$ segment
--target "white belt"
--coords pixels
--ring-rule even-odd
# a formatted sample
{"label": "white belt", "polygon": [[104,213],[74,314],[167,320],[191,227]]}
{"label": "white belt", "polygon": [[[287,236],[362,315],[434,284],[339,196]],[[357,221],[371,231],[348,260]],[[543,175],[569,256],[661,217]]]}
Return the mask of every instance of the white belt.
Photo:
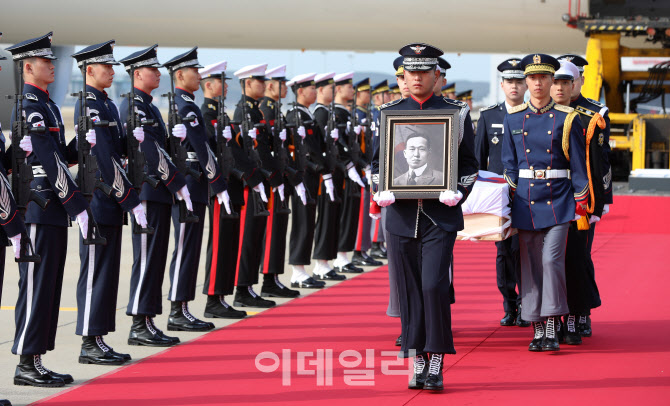
{"label": "white belt", "polygon": [[187,157],[186,161],[191,162],[199,162],[198,157],[196,152],[187,152]]}
{"label": "white belt", "polygon": [[32,170],[34,178],[35,177],[45,177],[47,176],[46,173],[41,165],[36,165],[38,166],[32,166]]}
{"label": "white belt", "polygon": [[570,171],[571,170],[563,169],[533,170],[529,169],[519,169],[519,178],[536,179],[544,179],[571,178]]}

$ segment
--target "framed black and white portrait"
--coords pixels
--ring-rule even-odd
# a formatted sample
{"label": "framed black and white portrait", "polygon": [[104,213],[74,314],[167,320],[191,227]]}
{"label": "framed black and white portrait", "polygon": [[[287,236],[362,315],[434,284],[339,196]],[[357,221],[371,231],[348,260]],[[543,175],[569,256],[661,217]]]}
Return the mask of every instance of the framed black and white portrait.
{"label": "framed black and white portrait", "polygon": [[457,191],[457,167],[459,123],[458,110],[427,110],[423,111],[411,110],[382,110],[380,124],[379,190],[392,191],[396,198],[437,198],[441,191],[448,190]]}

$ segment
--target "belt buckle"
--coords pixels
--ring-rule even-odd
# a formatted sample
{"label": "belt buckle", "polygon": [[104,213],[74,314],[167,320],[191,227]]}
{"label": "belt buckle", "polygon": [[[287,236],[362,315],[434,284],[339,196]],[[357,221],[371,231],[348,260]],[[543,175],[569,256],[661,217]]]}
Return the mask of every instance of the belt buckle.
{"label": "belt buckle", "polygon": [[544,179],[546,174],[545,170],[535,170],[534,173],[535,178],[538,179]]}

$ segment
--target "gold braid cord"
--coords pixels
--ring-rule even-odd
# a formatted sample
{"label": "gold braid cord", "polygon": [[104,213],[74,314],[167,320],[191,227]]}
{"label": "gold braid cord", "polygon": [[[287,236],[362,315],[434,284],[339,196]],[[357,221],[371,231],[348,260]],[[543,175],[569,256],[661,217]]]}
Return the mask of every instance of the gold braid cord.
{"label": "gold braid cord", "polygon": [[564,154],[567,160],[570,161],[569,150],[569,141],[572,125],[574,118],[580,114],[573,110],[573,111],[568,114],[565,120],[563,128],[562,146]]}
{"label": "gold braid cord", "polygon": [[[593,214],[595,207],[595,196],[593,192],[593,182],[591,173],[590,158],[590,144],[595,132],[596,125],[602,129],[606,128],[606,123],[603,117],[597,112],[592,118],[589,123],[586,134],[586,164],[589,190],[592,192],[589,195],[589,200],[585,211],[589,214]],[[588,230],[590,226],[588,216],[579,219],[577,223],[579,230]]]}

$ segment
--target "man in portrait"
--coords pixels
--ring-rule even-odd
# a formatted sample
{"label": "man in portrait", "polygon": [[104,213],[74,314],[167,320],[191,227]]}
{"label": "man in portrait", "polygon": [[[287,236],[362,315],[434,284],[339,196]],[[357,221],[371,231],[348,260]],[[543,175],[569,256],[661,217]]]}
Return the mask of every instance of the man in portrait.
{"label": "man in portrait", "polygon": [[[403,154],[409,169],[393,179],[393,186],[430,185],[442,185],[444,182],[444,173],[434,168],[443,166],[439,164],[439,156],[434,158],[431,149],[431,134],[425,131],[419,132],[418,125],[405,125],[402,129],[409,133],[406,138]],[[398,166],[394,161],[394,174],[401,171]],[[427,129],[431,127],[440,127],[436,125],[421,125]]]}

